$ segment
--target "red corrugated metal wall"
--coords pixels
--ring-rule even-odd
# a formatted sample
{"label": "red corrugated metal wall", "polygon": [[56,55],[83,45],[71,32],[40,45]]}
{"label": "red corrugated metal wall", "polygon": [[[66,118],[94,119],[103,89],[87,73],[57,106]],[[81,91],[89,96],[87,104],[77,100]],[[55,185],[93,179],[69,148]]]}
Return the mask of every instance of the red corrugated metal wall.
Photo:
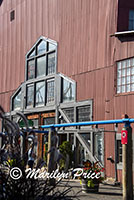
{"label": "red corrugated metal wall", "polygon": [[[132,56],[134,56],[134,42],[122,42],[114,37],[110,37],[110,35],[115,33],[119,24],[118,15],[118,0],[4,0],[0,8],[0,103],[6,111],[9,111],[9,103],[12,92],[17,89],[20,84],[24,81],[25,69],[25,55],[41,35],[52,39],[58,42],[58,71],[63,73],[77,81],[77,101],[88,99],[93,99],[94,104],[93,111],[93,120],[103,120],[121,118],[122,113],[128,113],[129,117],[134,117],[133,106],[134,95],[120,96],[115,96],[115,85],[116,77],[115,73],[116,67],[115,61]],[[111,133],[105,133],[105,160],[107,169],[107,176],[114,176],[114,167],[106,158],[113,154],[114,158],[114,135]],[[10,14],[11,10],[15,10],[15,19],[10,23]],[[114,126],[107,126],[106,129],[112,130]],[[132,0],[128,2],[133,2]]]}

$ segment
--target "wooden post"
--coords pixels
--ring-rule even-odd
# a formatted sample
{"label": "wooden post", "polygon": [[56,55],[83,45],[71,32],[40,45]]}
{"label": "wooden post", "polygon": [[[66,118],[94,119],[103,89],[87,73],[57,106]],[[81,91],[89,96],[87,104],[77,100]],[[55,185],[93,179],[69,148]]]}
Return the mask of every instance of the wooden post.
{"label": "wooden post", "polygon": [[[54,159],[55,153],[56,152],[51,149],[55,147],[56,147],[57,141],[56,136],[54,136],[54,134],[53,130],[51,129],[49,129],[48,144],[48,150],[49,154],[48,152],[47,163],[47,169],[49,173],[52,173],[53,170],[56,170],[56,161]],[[49,184],[53,186],[55,186],[56,180],[54,178],[50,178],[49,180]],[[54,137],[55,137],[55,139],[53,138]],[[55,141],[52,141],[53,140]]]}
{"label": "wooden post", "polygon": [[[51,132],[51,128],[49,129],[48,140],[48,152],[50,151],[51,147],[51,137],[52,133]],[[50,155],[50,153],[48,153],[47,157],[47,169],[49,172],[48,166],[49,168]]]}
{"label": "wooden post", "polygon": [[118,182],[118,177],[117,164],[117,141],[116,136],[118,128],[118,124],[115,124],[115,136],[114,134],[115,138],[115,184],[119,183]]}
{"label": "wooden post", "polygon": [[132,161],[132,129],[129,123],[128,125],[126,122],[125,127],[128,132],[128,142],[127,144],[123,144],[122,146],[123,150],[123,169],[122,174],[123,172],[122,176],[123,192],[123,200],[133,200],[133,178]]}

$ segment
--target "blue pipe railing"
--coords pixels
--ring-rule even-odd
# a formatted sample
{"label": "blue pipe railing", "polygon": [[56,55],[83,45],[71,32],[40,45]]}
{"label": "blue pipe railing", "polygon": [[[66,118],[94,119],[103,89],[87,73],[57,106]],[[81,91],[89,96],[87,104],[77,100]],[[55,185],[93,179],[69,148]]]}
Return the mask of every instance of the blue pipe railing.
{"label": "blue pipe railing", "polygon": [[82,122],[70,123],[56,124],[46,125],[42,125],[39,127],[44,128],[56,128],[65,127],[78,126],[82,126],[95,125],[114,124],[119,124],[124,123],[125,125],[127,124],[134,123],[134,118],[130,119],[131,118],[127,118],[123,119],[112,120],[96,121]]}

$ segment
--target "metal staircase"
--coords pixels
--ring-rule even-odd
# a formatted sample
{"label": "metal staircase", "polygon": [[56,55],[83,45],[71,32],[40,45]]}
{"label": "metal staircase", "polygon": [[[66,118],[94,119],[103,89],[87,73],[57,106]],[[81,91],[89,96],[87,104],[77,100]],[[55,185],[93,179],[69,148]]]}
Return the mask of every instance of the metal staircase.
{"label": "metal staircase", "polygon": [[[87,153],[89,158],[91,162],[98,162],[99,166],[102,167],[103,167],[103,165],[98,159],[96,156],[94,156],[90,150],[90,147],[88,143],[82,135],[77,132],[79,131],[75,131],[74,133],[76,137],[84,149],[85,150],[83,151]],[[60,107],[59,110],[59,111],[61,115],[67,123],[71,123],[72,121],[70,119],[66,114]]]}

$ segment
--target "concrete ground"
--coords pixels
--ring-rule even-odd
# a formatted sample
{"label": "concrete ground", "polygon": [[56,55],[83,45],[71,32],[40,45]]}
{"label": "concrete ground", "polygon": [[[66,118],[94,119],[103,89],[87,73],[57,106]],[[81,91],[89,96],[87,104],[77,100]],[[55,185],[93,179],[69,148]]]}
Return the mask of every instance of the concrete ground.
{"label": "concrete ground", "polygon": [[100,184],[99,193],[96,194],[92,193],[83,193],[81,190],[81,186],[79,180],[71,180],[67,181],[63,180],[59,185],[59,190],[64,192],[66,187],[66,189],[69,189],[71,186],[71,192],[70,192],[66,195],[70,197],[69,199],[87,200],[117,200],[121,200],[122,198],[122,191],[121,187],[117,186],[113,186],[109,185]]}

